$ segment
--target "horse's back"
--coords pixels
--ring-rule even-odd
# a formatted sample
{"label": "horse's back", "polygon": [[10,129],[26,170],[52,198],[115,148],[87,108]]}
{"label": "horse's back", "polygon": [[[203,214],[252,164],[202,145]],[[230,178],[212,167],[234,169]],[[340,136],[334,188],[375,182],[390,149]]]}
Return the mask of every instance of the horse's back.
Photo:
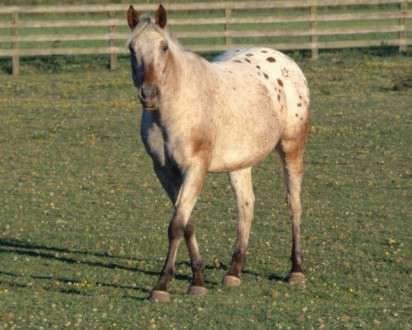
{"label": "horse's back", "polygon": [[277,82],[277,79],[284,79],[292,82],[297,90],[309,97],[308,92],[308,88],[305,76],[297,64],[289,57],[281,52],[273,49],[257,47],[255,48],[231,49],[221,54],[214,58],[212,62],[225,65],[228,62],[242,63],[249,67],[260,77],[268,80],[273,83]]}
{"label": "horse's back", "polygon": [[246,70],[246,72],[254,74],[258,80],[264,82],[269,90],[274,90],[274,103],[280,102],[280,105],[283,110],[284,124],[283,130],[285,138],[293,138],[298,135],[307,124],[309,117],[309,109],[310,101],[309,90],[306,78],[297,64],[290,58],[286,55],[278,51],[268,48],[257,48],[233,49],[225,52],[215,58],[213,62],[222,67],[229,66],[235,63]]}

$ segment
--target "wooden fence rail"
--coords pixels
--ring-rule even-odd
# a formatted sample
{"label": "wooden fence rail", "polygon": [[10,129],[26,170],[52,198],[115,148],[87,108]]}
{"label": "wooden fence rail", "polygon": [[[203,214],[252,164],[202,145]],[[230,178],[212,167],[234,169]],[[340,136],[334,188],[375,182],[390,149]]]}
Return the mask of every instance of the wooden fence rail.
{"label": "wooden fence rail", "polygon": [[[412,39],[408,39],[408,32],[412,33],[412,4],[410,0],[278,0],[272,1],[216,2],[167,4],[167,10],[171,15],[168,21],[173,32],[189,49],[200,52],[219,52],[231,47],[247,47],[259,45],[269,46],[282,50],[311,50],[312,58],[317,60],[319,49],[391,46],[399,47],[399,51],[406,51],[408,46],[412,44]],[[125,42],[128,37],[125,16],[128,6],[121,4],[104,5],[30,6],[0,6],[0,57],[8,57],[12,59],[12,74],[19,74],[19,57],[32,56],[95,54],[108,54],[110,58],[110,68],[115,69],[117,65],[117,55],[127,53]],[[139,4],[134,7],[141,12],[154,10],[156,5]],[[88,47],[81,47],[86,41]],[[65,43],[72,43],[68,47]]]}

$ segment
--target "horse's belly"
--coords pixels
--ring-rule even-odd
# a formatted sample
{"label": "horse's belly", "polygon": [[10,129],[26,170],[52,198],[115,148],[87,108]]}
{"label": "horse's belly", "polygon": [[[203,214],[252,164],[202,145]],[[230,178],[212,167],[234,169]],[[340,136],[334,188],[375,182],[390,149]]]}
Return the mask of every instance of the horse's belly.
{"label": "horse's belly", "polygon": [[253,146],[256,148],[250,148],[250,146],[247,148],[241,145],[233,146],[233,148],[225,150],[227,151],[216,156],[215,154],[212,158],[209,169],[210,172],[224,172],[238,170],[244,168],[250,167],[255,165],[261,161],[273,150],[277,143],[273,141],[271,144],[267,144],[265,148],[261,148],[261,147],[257,145]]}
{"label": "horse's belly", "polygon": [[275,147],[279,140],[281,132],[279,128],[279,124],[275,117],[266,122],[262,121],[256,123],[252,121],[248,123],[244,122],[238,125],[233,125],[230,129],[222,130],[221,134],[217,136],[213,150],[209,171],[214,172],[231,171],[252,166],[263,160]]}

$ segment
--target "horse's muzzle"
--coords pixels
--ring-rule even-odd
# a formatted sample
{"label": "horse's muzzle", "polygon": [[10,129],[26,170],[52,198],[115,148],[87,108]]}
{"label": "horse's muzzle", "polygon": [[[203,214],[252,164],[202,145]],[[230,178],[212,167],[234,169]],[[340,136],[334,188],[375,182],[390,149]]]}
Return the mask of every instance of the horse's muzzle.
{"label": "horse's muzzle", "polygon": [[147,86],[143,85],[138,94],[139,99],[141,103],[145,110],[154,110],[158,109],[159,105],[160,91],[158,87],[156,86],[151,85]]}

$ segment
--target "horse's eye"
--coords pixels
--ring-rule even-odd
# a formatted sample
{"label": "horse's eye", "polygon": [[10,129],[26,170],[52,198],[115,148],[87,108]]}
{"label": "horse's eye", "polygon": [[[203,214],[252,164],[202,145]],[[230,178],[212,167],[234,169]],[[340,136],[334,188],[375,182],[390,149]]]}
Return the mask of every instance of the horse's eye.
{"label": "horse's eye", "polygon": [[161,51],[164,53],[168,51],[168,47],[169,48],[167,43],[162,43],[161,46]]}

